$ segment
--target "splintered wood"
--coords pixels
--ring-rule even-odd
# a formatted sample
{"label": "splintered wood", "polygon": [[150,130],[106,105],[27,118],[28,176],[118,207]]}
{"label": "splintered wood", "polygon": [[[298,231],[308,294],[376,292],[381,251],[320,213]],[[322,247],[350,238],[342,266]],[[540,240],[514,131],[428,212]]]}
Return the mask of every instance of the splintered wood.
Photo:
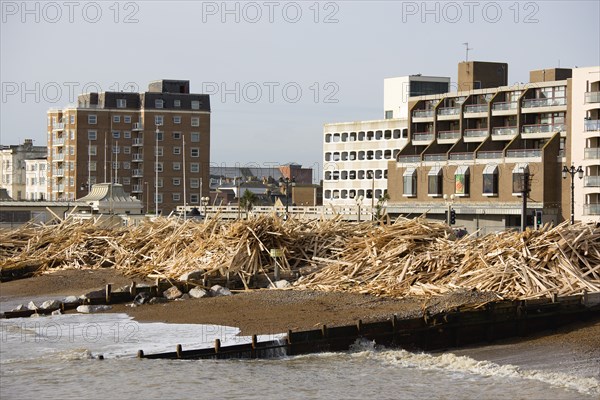
{"label": "splintered wood", "polygon": [[51,268],[114,267],[131,276],[159,276],[174,280],[186,272],[201,270],[206,278],[228,278],[239,281],[248,288],[252,277],[273,272],[273,260],[269,253],[271,249],[283,249],[282,257],[277,259],[282,271],[314,271],[294,283],[293,289],[307,289],[327,291],[347,291],[395,297],[411,295],[437,295],[457,289],[471,289],[494,292],[506,298],[528,299],[552,294],[566,295],[600,291],[600,228],[585,224],[546,226],[539,230],[520,233],[506,231],[477,238],[469,237],[457,240],[445,224],[418,219],[402,219],[391,225],[374,226],[368,222],[359,224],[333,220],[315,221],[283,220],[274,216],[263,216],[242,221],[225,222],[214,219],[200,223],[162,218],[135,226],[104,229],[89,222],[64,221],[57,225],[25,226],[16,230],[0,230],[0,270],[3,276],[20,269],[33,269],[41,272]]}

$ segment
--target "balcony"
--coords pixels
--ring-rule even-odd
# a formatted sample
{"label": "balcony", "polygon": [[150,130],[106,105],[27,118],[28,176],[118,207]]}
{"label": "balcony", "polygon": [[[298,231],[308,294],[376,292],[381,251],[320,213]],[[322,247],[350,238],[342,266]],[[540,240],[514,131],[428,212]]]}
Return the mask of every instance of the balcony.
{"label": "balcony", "polygon": [[472,152],[459,152],[455,153],[450,153],[449,158],[451,160],[473,160],[474,158],[474,153]]}
{"label": "balcony", "polygon": [[585,148],[584,151],[584,159],[596,160],[600,160],[600,148]]}
{"label": "balcony", "polygon": [[600,92],[596,91],[597,92],[586,92],[585,95],[585,102],[586,104],[591,103],[600,103]]}
{"label": "balcony", "polygon": [[586,215],[600,215],[600,203],[596,203],[594,204],[585,204],[583,208],[583,214]]}
{"label": "balcony", "polygon": [[514,102],[504,102],[494,103],[492,106],[492,110],[495,111],[501,111],[516,110],[518,105],[518,102],[512,101]]}
{"label": "balcony", "polygon": [[409,163],[420,162],[421,160],[421,156],[419,155],[400,155],[398,158],[398,162],[403,163]]}
{"label": "balcony", "polygon": [[143,123],[139,122],[137,122],[133,124],[132,131],[143,131]]}
{"label": "balcony", "polygon": [[531,99],[527,99],[523,100],[522,108],[538,108],[543,107],[566,106],[566,97],[559,97],[557,98],[553,98]]}
{"label": "balcony", "polygon": [[413,118],[429,118],[433,117],[434,111],[432,110],[414,110],[413,113]]}
{"label": "balcony", "polygon": [[134,138],[132,144],[132,146],[136,147],[141,146],[143,146],[143,138]]}
{"label": "balcony", "polygon": [[585,120],[584,123],[584,130],[585,132],[589,132],[600,131],[600,120]]}
{"label": "balcony", "polygon": [[459,139],[461,135],[459,130],[449,130],[447,131],[439,131],[438,134],[438,140],[442,142],[444,141],[448,141],[453,142]]}
{"label": "balcony", "polygon": [[465,108],[465,114],[472,113],[487,113],[488,109],[488,105],[486,104],[475,104],[473,105],[466,105]]}
{"label": "balcony", "polygon": [[56,169],[53,171],[53,175],[56,177],[63,177],[64,175],[64,169]]}
{"label": "balcony", "polygon": [[64,153],[60,153],[52,156],[52,161],[64,161]]}
{"label": "balcony", "polygon": [[465,142],[468,142],[481,141],[488,136],[488,129],[486,128],[484,129],[478,128],[474,129],[465,129],[464,135],[465,139]]}
{"label": "balcony", "polygon": [[443,153],[440,153],[436,154],[425,154],[424,157],[424,161],[443,161],[447,160],[447,154]]}
{"label": "balcony", "polygon": [[508,140],[513,138],[518,132],[518,128],[515,126],[511,127],[498,127],[492,128],[492,139],[497,138],[501,139],[502,140]]}
{"label": "balcony", "polygon": [[519,150],[507,150],[506,158],[534,158],[541,157],[542,153],[542,149],[521,149]]}
{"label": "balcony", "polygon": [[429,142],[433,140],[434,138],[434,134],[429,132],[417,132],[412,135],[412,141],[415,142]]}
{"label": "balcony", "polygon": [[142,193],[143,191],[143,185],[135,184],[137,185],[132,185],[132,193]]}
{"label": "balcony", "polygon": [[132,177],[136,178],[143,177],[143,170],[141,169],[133,169],[132,172]]}
{"label": "balcony", "polygon": [[65,142],[65,139],[63,138],[56,138],[52,140],[52,145],[55,146],[63,146]]}
{"label": "balcony", "polygon": [[65,124],[61,122],[59,123],[54,123],[53,126],[53,131],[63,131],[65,127]]}
{"label": "balcony", "polygon": [[58,184],[60,185],[56,185],[55,188],[57,192],[64,192],[64,185],[62,184]]}
{"label": "balcony", "polygon": [[137,162],[143,162],[143,155],[144,154],[138,153],[132,155],[132,161]]}
{"label": "balcony", "polygon": [[523,125],[522,130],[523,138],[541,138],[548,137],[557,132],[560,132],[565,130],[564,124],[538,124],[534,125]]}
{"label": "balcony", "polygon": [[584,179],[584,186],[587,187],[600,187],[600,176],[585,176]]}
{"label": "balcony", "polygon": [[478,151],[476,155],[477,160],[478,159],[493,159],[502,158],[503,156],[503,152],[501,151]]}
{"label": "balcony", "polygon": [[439,108],[437,112],[438,118],[439,119],[453,119],[457,118],[460,114],[461,109],[459,108],[461,107],[446,107],[444,108]]}

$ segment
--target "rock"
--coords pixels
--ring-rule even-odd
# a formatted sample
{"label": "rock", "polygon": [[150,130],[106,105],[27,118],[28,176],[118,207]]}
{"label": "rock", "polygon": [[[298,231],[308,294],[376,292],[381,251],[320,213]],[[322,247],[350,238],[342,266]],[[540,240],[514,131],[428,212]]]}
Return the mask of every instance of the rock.
{"label": "rock", "polygon": [[173,300],[182,296],[183,293],[175,286],[173,286],[163,292],[163,296],[169,300]]}
{"label": "rock", "polygon": [[28,304],[27,309],[30,310],[38,310],[39,307],[32,301],[31,300]]}
{"label": "rock", "polygon": [[16,312],[14,311],[21,311],[28,310],[28,309],[25,305],[21,304],[19,305],[10,311]]}
{"label": "rock", "polygon": [[187,282],[188,281],[193,280],[198,281],[202,280],[205,272],[204,270],[194,270],[196,271],[187,272],[183,274],[179,277],[179,281]]}
{"label": "rock", "polygon": [[46,310],[51,309],[55,309],[60,308],[62,303],[58,300],[46,300],[40,307],[41,309]]}
{"label": "rock", "polygon": [[168,299],[164,297],[153,297],[146,303],[149,304],[156,304],[167,303],[168,301]]}
{"label": "rock", "polygon": [[141,305],[148,302],[152,297],[149,293],[145,292],[143,292],[138,294],[137,294],[135,298],[134,299],[134,304],[139,305]]}
{"label": "rock", "polygon": [[209,293],[205,290],[200,287],[194,287],[188,292],[189,296],[193,298],[201,298],[208,297],[209,295]]}
{"label": "rock", "polygon": [[108,305],[82,305],[77,307],[76,311],[80,313],[93,313],[105,311],[112,309],[112,306]]}
{"label": "rock", "polygon": [[191,298],[189,294],[187,293],[185,293],[178,299],[183,300],[187,300]]}
{"label": "rock", "polygon": [[74,296],[67,296],[63,301],[63,303],[75,303],[79,302],[80,299],[78,297]]}
{"label": "rock", "polygon": [[215,297],[224,296],[228,296],[232,295],[232,294],[230,290],[219,285],[213,285],[210,290],[211,296]]}
{"label": "rock", "polygon": [[54,311],[50,314],[53,315],[62,315],[62,313],[60,309]]}
{"label": "rock", "polygon": [[30,318],[37,318],[42,316],[43,315],[36,313],[34,313],[30,315]]}
{"label": "rock", "polygon": [[80,299],[104,299],[106,295],[106,291],[103,289],[100,290],[92,291],[80,296]]}
{"label": "rock", "polygon": [[269,288],[274,289],[282,289],[290,287],[291,285],[288,281],[284,280],[280,280],[278,281],[272,283],[274,284],[269,285]]}

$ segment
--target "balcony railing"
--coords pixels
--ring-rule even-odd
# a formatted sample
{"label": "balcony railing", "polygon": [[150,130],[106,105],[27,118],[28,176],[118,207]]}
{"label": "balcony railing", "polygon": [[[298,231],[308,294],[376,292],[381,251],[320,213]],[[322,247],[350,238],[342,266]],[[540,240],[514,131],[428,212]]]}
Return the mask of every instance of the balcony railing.
{"label": "balcony railing", "polygon": [[474,153],[472,152],[459,152],[457,153],[450,153],[449,157],[451,161],[452,160],[473,160],[474,158]]}
{"label": "balcony railing", "polygon": [[438,134],[438,139],[456,139],[460,138],[460,130],[449,130],[447,131],[439,131]]}
{"label": "balcony railing", "polygon": [[53,172],[54,175],[57,176],[64,176],[64,169],[55,169]]}
{"label": "balcony railing", "polygon": [[55,186],[56,190],[56,191],[60,192],[64,192],[64,185],[60,184],[61,185],[57,185]]}
{"label": "balcony railing", "polygon": [[133,126],[132,130],[135,131],[142,131],[143,129],[143,124],[141,122],[137,122],[133,124]]}
{"label": "balcony railing", "polygon": [[426,132],[428,133],[414,133],[413,136],[413,141],[429,141],[434,139],[434,137],[433,133]]}
{"label": "balcony railing", "polygon": [[600,120],[585,120],[584,123],[584,128],[585,132],[600,131]]}
{"label": "balcony railing", "polygon": [[398,162],[405,163],[420,162],[421,160],[421,156],[419,155],[402,155],[398,157]]}
{"label": "balcony railing", "polygon": [[585,176],[584,179],[584,186],[587,187],[600,187],[600,176]]}
{"label": "balcony railing", "polygon": [[54,123],[53,126],[53,130],[64,130],[65,124],[61,122],[59,123]]}
{"label": "balcony railing", "polygon": [[54,138],[52,142],[53,146],[60,146],[64,145],[65,139],[63,138],[56,138],[55,140]]}
{"label": "balcony railing", "polygon": [[596,91],[597,92],[586,92],[585,95],[585,103],[600,103],[600,92]]}
{"label": "balcony railing", "polygon": [[132,145],[135,146],[143,146],[143,138],[134,138],[133,141]]}
{"label": "balcony railing", "polygon": [[425,154],[424,157],[424,161],[443,161],[447,160],[447,154],[443,153],[438,153],[440,154]]}
{"label": "balcony railing", "polygon": [[438,116],[442,116],[459,115],[460,111],[460,107],[444,107],[446,108],[442,108],[438,109]]}
{"label": "balcony railing", "polygon": [[492,110],[516,110],[517,108],[518,103],[516,102],[501,102],[497,103],[492,104]]}
{"label": "balcony railing", "polygon": [[414,110],[413,113],[413,118],[424,118],[433,117],[434,110]]}
{"label": "balcony railing", "polygon": [[137,154],[133,154],[132,160],[136,162],[140,162],[143,161],[143,154],[141,154],[135,153]]}
{"label": "balcony railing", "polygon": [[489,159],[502,158],[504,152],[500,151],[478,151],[476,157],[478,159]]}
{"label": "balcony railing", "polygon": [[486,104],[475,104],[473,105],[466,105],[465,108],[465,113],[478,113],[487,112],[488,110],[488,105]]}
{"label": "balcony railing", "polygon": [[143,192],[143,185],[132,185],[132,192],[134,193],[138,193]]}
{"label": "balcony railing", "polygon": [[542,149],[523,149],[519,150],[508,150],[506,156],[509,158],[522,158],[541,157],[542,153]]}
{"label": "balcony railing", "polygon": [[586,215],[600,215],[600,203],[596,203],[594,204],[585,204],[583,210],[583,214]]}
{"label": "balcony railing", "polygon": [[464,133],[464,136],[467,137],[486,137],[488,134],[488,130],[486,129],[466,129]]}
{"label": "balcony railing", "polygon": [[585,148],[584,151],[584,159],[600,159],[600,148]]}
{"label": "balcony railing", "polygon": [[518,131],[518,128],[513,126],[514,127],[497,127],[492,129],[492,135],[499,136],[505,136],[516,135]]}
{"label": "balcony railing", "polygon": [[539,124],[535,125],[524,125],[523,128],[522,133],[528,134],[529,133],[547,133],[563,131],[565,130],[564,124]]}
{"label": "balcony railing", "polygon": [[556,98],[530,99],[523,100],[523,108],[549,107],[550,106],[561,106],[566,105],[566,97],[558,97]]}
{"label": "balcony railing", "polygon": [[59,153],[61,154],[56,154],[52,156],[52,160],[55,161],[63,161],[64,159],[64,153]]}
{"label": "balcony railing", "polygon": [[134,169],[132,172],[132,177],[143,177],[143,170],[141,169]]}

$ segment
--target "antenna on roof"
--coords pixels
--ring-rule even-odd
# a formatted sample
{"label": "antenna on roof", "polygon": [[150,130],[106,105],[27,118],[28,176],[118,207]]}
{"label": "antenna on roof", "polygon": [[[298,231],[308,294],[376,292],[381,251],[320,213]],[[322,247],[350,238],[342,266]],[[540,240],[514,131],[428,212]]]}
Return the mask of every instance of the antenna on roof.
{"label": "antenna on roof", "polygon": [[469,42],[466,42],[462,44],[465,46],[466,50],[466,57],[465,62],[469,62],[468,61],[469,50],[473,50],[473,48],[469,48],[468,43]]}

